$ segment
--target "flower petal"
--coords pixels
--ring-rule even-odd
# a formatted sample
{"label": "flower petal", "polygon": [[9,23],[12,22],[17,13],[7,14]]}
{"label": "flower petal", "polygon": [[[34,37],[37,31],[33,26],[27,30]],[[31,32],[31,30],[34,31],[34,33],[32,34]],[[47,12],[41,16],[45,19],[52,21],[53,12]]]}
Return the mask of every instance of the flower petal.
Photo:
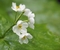
{"label": "flower petal", "polygon": [[23,10],[24,12],[25,6],[24,4],[20,4],[19,7],[21,8],[18,10],[22,12]]}
{"label": "flower petal", "polygon": [[16,8],[16,3],[12,2],[12,6]]}
{"label": "flower petal", "polygon": [[16,3],[12,2],[12,7],[11,7],[14,11],[18,11],[16,9]]}
{"label": "flower petal", "polygon": [[28,33],[26,34],[28,39],[32,39],[34,37],[30,34]]}
{"label": "flower petal", "polygon": [[18,26],[20,24],[24,21],[21,20],[20,19],[17,23]]}
{"label": "flower petal", "polygon": [[12,31],[18,35],[20,35],[20,31],[17,27],[17,25],[15,25],[16,26],[13,26],[12,30],[14,30]]}
{"label": "flower petal", "polygon": [[25,28],[29,27],[28,26],[28,24],[29,23],[26,22],[22,23],[22,27]]}
{"label": "flower petal", "polygon": [[23,43],[27,44],[28,43],[28,39],[27,38],[23,40]]}
{"label": "flower petal", "polygon": [[35,14],[31,12],[28,14],[28,18],[35,17]]}
{"label": "flower petal", "polygon": [[34,29],[34,24],[28,23],[30,28]]}
{"label": "flower petal", "polygon": [[22,45],[23,44],[23,40],[21,39],[19,39],[19,41]]}
{"label": "flower petal", "polygon": [[22,28],[20,31],[22,32],[20,33],[26,33],[27,31],[27,29],[26,28]]}
{"label": "flower petal", "polygon": [[31,18],[29,18],[29,22],[32,24],[36,23],[35,22],[33,17]]}
{"label": "flower petal", "polygon": [[29,16],[27,15],[31,12],[30,9],[25,9],[24,11],[24,15]]}

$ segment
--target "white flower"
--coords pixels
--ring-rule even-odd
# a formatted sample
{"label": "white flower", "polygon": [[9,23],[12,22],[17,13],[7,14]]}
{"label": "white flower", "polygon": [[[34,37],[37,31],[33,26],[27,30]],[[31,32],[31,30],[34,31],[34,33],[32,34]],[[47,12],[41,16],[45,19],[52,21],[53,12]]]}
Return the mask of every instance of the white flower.
{"label": "white flower", "polygon": [[28,23],[25,22],[21,20],[20,19],[14,27],[13,25],[13,29],[12,27],[13,32],[17,34],[18,35],[20,35],[20,33],[24,33],[28,31],[27,30],[26,28],[28,27]]}
{"label": "white flower", "polygon": [[24,15],[28,17],[29,22],[28,23],[30,28],[34,29],[34,25],[35,21],[34,20],[35,14],[33,13],[32,12],[30,9],[25,9],[24,11]]}
{"label": "white flower", "polygon": [[28,18],[34,18],[35,16],[35,14],[31,12],[29,13],[28,14]]}
{"label": "white flower", "polygon": [[35,14],[30,12],[28,15],[28,18],[29,22],[28,23],[30,28],[34,29],[34,25],[35,21],[34,20]]}
{"label": "white flower", "polygon": [[27,44],[28,43],[28,39],[32,39],[33,38],[31,34],[27,33],[24,33],[19,36],[19,41],[22,45],[24,43]]}
{"label": "white flower", "polygon": [[34,18],[29,18],[29,20],[28,24],[30,28],[34,29],[34,22],[35,24]]}
{"label": "white flower", "polygon": [[19,11],[23,12],[25,9],[25,5],[24,4],[20,4],[19,7],[20,7]]}
{"label": "white flower", "polygon": [[28,18],[35,17],[35,14],[33,13],[32,12],[30,9],[25,9],[24,11],[24,15],[28,17]]}
{"label": "white flower", "polygon": [[32,11],[29,9],[25,9],[24,11],[24,15],[27,16],[28,16],[28,14]]}
{"label": "white flower", "polygon": [[12,2],[12,7],[11,7],[14,11],[18,12],[17,11],[23,12],[25,8],[25,5],[23,4],[18,5],[20,6],[16,6],[16,3]]}

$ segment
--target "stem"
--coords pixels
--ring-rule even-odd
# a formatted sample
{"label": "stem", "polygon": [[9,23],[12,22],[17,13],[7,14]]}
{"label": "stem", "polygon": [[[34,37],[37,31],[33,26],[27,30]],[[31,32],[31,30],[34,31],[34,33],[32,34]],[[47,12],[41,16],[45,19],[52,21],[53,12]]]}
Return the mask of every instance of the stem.
{"label": "stem", "polygon": [[18,17],[12,26],[10,26],[1,38],[4,38],[7,33],[16,23],[23,14],[25,12],[22,12]]}
{"label": "stem", "polygon": [[16,12],[15,16],[15,20],[16,20],[17,12]]}
{"label": "stem", "polygon": [[29,22],[29,20],[24,20],[25,22]]}
{"label": "stem", "polygon": [[22,12],[18,17],[15,22],[16,23],[19,19],[20,17],[21,19],[21,15],[22,16],[24,12]]}
{"label": "stem", "polygon": [[14,25],[10,26],[4,34],[2,38],[4,38],[7,33],[15,24],[12,24]]}

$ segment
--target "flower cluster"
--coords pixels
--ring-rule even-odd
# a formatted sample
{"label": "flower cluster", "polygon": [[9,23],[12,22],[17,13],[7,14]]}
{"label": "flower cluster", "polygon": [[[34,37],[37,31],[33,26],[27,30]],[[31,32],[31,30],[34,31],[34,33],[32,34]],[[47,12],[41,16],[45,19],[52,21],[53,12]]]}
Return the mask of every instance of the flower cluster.
{"label": "flower cluster", "polygon": [[27,28],[29,27],[33,29],[34,29],[34,25],[35,21],[34,20],[35,14],[33,13],[32,12],[30,9],[26,8],[27,7],[23,4],[18,5],[20,6],[16,6],[16,3],[13,2],[12,4],[12,8],[11,6],[12,10],[14,10],[16,12],[22,12],[20,13],[25,12],[22,14],[28,17],[28,22],[26,21],[18,20],[16,24],[16,26],[15,24],[12,28],[13,32],[17,34],[19,37],[19,41],[22,45],[24,43],[27,44],[28,43],[28,39],[32,39],[34,37],[29,33],[27,33]]}

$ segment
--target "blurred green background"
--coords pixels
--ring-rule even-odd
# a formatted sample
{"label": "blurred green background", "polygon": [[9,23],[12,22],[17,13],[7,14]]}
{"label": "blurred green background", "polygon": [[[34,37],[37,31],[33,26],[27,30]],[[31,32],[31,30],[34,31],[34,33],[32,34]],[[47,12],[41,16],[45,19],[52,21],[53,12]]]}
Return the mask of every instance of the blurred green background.
{"label": "blurred green background", "polygon": [[[28,32],[30,32],[33,36],[34,38],[31,40],[30,40],[28,44],[23,44],[21,45],[18,41],[18,36],[14,33],[13,32],[11,29],[8,33],[7,31],[7,34],[4,39],[0,39],[0,50],[60,50],[60,2],[59,4],[58,0],[0,0],[0,38],[8,28],[12,25],[14,21],[14,17],[16,13],[11,9],[12,3],[12,2],[16,2],[18,6],[20,4],[25,4],[27,8],[31,9],[32,11],[33,12],[34,12],[36,16],[35,17],[35,29],[33,30],[29,28],[28,27]],[[22,17],[25,17],[23,16],[22,16],[21,19],[26,19]]]}

